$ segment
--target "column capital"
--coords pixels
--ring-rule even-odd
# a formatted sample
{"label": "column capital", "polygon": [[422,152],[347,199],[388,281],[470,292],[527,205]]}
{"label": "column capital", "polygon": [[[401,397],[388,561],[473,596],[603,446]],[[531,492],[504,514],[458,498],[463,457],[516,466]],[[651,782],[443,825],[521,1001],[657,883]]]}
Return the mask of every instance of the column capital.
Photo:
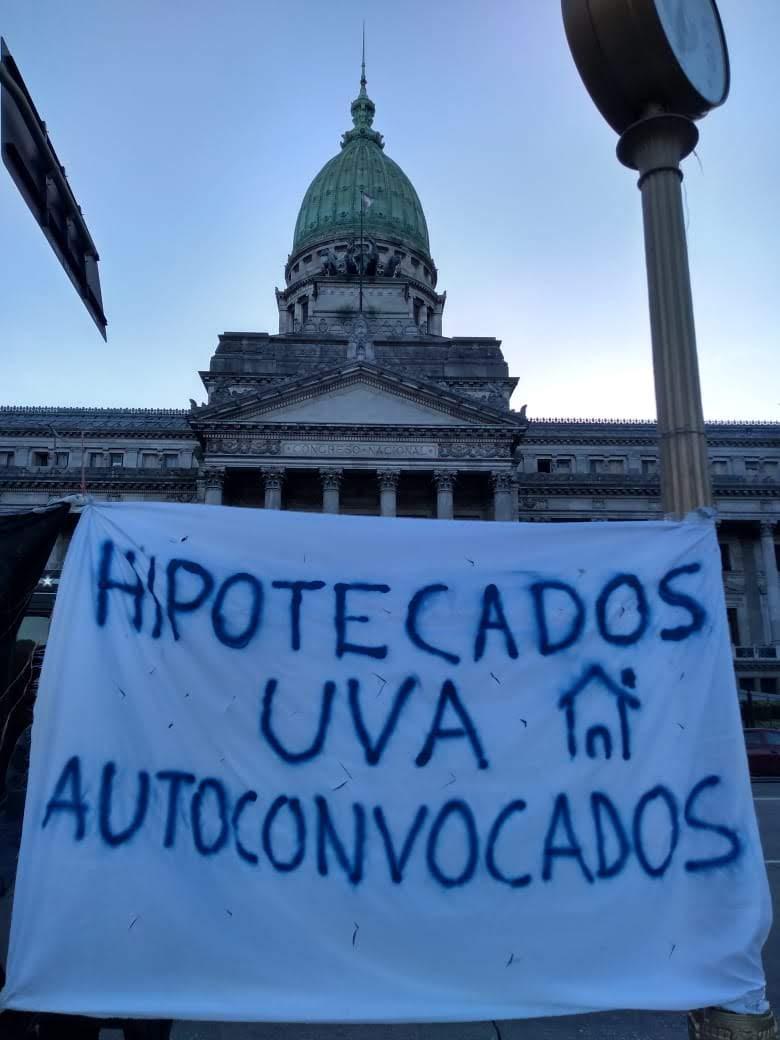
{"label": "column capital", "polygon": [[323,490],[331,490],[335,491],[339,490],[343,475],[343,469],[336,467],[323,467],[319,469],[319,474],[322,484]]}
{"label": "column capital", "polygon": [[286,474],[284,467],[268,466],[270,467],[262,467],[260,471],[266,489],[270,489],[281,490]]}
{"label": "column capital", "polygon": [[458,471],[454,469],[435,469],[432,478],[437,490],[438,491],[452,491],[458,476]]}
{"label": "column capital", "polygon": [[401,472],[400,468],[384,468],[376,470],[380,490],[395,491],[397,487],[400,478]]}
{"label": "column capital", "polygon": [[515,477],[513,471],[508,470],[491,470],[490,477],[491,484],[495,492],[511,492],[515,484]]}
{"label": "column capital", "polygon": [[773,538],[777,525],[777,521],[775,520],[765,519],[760,521],[759,525],[760,531],[762,537],[769,537]]}
{"label": "column capital", "polygon": [[222,489],[225,477],[225,469],[220,467],[206,467],[203,472],[203,478],[206,489]]}

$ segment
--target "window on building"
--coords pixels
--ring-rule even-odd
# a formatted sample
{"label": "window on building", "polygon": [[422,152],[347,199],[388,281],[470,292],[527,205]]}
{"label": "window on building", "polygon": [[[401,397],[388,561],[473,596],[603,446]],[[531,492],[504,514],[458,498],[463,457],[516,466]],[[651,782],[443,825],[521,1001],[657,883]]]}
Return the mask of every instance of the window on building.
{"label": "window on building", "polygon": [[760,473],[761,469],[761,464],[759,460],[751,459],[745,461],[745,470],[748,475],[756,475]]}
{"label": "window on building", "polygon": [[654,458],[643,458],[641,461],[641,471],[643,476],[655,476],[658,471],[658,461]]}
{"label": "window on building", "polygon": [[761,693],[768,694],[777,694],[778,684],[776,677],[771,676],[769,677],[761,677],[759,680],[759,688]]}
{"label": "window on building", "polygon": [[720,542],[719,545],[721,557],[721,564],[723,572],[728,572],[732,571],[732,565],[731,548],[729,544]]}
{"label": "window on building", "polygon": [[729,466],[729,459],[713,459],[711,463],[711,471],[714,476],[728,475],[730,467]]}
{"label": "window on building", "polygon": [[55,454],[55,466],[59,468],[67,468],[69,461],[69,452],[65,451],[57,451]]}
{"label": "window on building", "polygon": [[412,267],[416,270],[419,266],[419,260],[413,257],[411,259],[411,263]]}
{"label": "window on building", "polygon": [[32,457],[33,465],[37,467],[48,467],[50,463],[50,452],[39,450],[38,451],[34,451]]}
{"label": "window on building", "polygon": [[549,458],[537,458],[536,462],[537,472],[542,473],[552,473],[552,460]]}
{"label": "window on building", "polygon": [[312,260],[312,255],[310,254],[308,255],[303,257],[303,263],[306,264],[310,264]]}
{"label": "window on building", "polygon": [[308,309],[309,305],[308,301],[308,297],[303,297],[299,300],[300,304],[301,322],[304,323],[308,321]]}
{"label": "window on building", "polygon": [[571,458],[562,457],[564,458],[556,458],[554,464],[554,471],[562,473],[573,473],[574,464],[574,460]]}
{"label": "window on building", "polygon": [[91,468],[101,468],[104,463],[104,452],[89,451],[88,454],[87,465]]}
{"label": "window on building", "polygon": [[622,458],[610,458],[607,463],[607,471],[612,474],[623,474],[625,471],[625,460]]}
{"label": "window on building", "polygon": [[741,645],[739,625],[738,612],[737,607],[728,607],[727,612],[728,624],[731,643],[735,646]]}
{"label": "window on building", "polygon": [[4,451],[0,451],[0,467],[9,467],[14,465],[15,452],[11,451],[2,450]]}
{"label": "window on building", "polygon": [[779,468],[778,460],[764,460],[763,467],[763,472],[764,476],[774,479],[777,479]]}
{"label": "window on building", "polygon": [[123,468],[124,464],[124,452],[111,452],[109,458],[110,468],[113,469]]}
{"label": "window on building", "polygon": [[604,472],[604,468],[605,460],[602,458],[592,458],[589,459],[589,472],[592,474],[596,474]]}
{"label": "window on building", "polygon": [[45,645],[47,641],[50,627],[50,618],[45,616],[31,615],[26,615],[21,622],[17,635],[17,642],[26,640],[38,645]]}
{"label": "window on building", "polygon": [[141,467],[147,469],[158,468],[159,464],[159,454],[152,452],[143,452],[141,456]]}
{"label": "window on building", "polygon": [[429,269],[426,267],[423,268],[426,280],[430,281],[431,279],[431,275]]}
{"label": "window on building", "polygon": [[419,299],[415,298],[413,305],[414,324],[419,326],[422,319],[423,301]]}
{"label": "window on building", "polygon": [[178,453],[165,453],[163,456],[163,468],[168,469],[177,468],[179,459],[178,457]]}
{"label": "window on building", "polygon": [[780,572],[780,544],[776,543],[775,542],[774,547],[776,564]]}

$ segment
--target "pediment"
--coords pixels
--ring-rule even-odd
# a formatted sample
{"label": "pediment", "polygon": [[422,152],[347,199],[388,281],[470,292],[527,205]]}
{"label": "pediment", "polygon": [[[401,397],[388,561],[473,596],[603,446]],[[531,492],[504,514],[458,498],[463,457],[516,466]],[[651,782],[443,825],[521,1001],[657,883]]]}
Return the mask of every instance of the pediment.
{"label": "pediment", "polygon": [[433,385],[367,364],[356,364],[297,380],[256,394],[246,394],[236,400],[207,408],[198,414],[195,425],[229,422],[340,424],[422,426],[518,425],[513,416]]}

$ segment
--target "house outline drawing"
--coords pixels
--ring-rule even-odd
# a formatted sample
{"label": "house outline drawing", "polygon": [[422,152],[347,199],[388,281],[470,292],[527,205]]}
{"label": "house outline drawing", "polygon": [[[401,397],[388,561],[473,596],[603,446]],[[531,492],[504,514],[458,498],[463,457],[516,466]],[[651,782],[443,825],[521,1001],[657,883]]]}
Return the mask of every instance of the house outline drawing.
{"label": "house outline drawing", "polygon": [[[613,697],[618,715],[621,755],[624,760],[631,760],[629,709],[638,710],[641,706],[641,701],[631,690],[636,682],[633,669],[624,669],[621,676],[624,685],[617,684],[598,663],[587,667],[579,679],[559,698],[558,707],[565,712],[568,748],[571,759],[575,758],[578,754],[576,700],[594,684],[598,684]],[[596,758],[600,741],[606,760],[611,758],[615,742],[610,728],[603,724],[596,724],[587,729],[583,737],[588,758]]]}

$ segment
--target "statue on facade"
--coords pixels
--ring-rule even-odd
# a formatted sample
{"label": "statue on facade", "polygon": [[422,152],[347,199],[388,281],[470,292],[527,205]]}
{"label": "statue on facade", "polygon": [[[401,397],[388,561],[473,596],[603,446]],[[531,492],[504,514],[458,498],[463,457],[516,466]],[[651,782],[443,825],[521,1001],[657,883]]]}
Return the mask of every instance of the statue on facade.
{"label": "statue on facade", "polygon": [[355,275],[359,273],[358,247],[354,237],[350,243],[347,249],[344,260],[345,268],[346,275]]}
{"label": "statue on facade", "polygon": [[329,248],[327,250],[320,252],[321,264],[321,273],[327,275],[337,275],[339,272],[339,262],[338,258],[333,250]]}
{"label": "statue on facade", "polygon": [[[379,262],[379,252],[375,241],[371,238],[365,238],[363,257],[364,265],[364,274],[370,277],[376,276]],[[365,245],[369,246],[366,251]]]}
{"label": "statue on facade", "polygon": [[387,277],[399,277],[402,258],[399,254],[395,253],[390,257],[385,265],[384,272]]}

